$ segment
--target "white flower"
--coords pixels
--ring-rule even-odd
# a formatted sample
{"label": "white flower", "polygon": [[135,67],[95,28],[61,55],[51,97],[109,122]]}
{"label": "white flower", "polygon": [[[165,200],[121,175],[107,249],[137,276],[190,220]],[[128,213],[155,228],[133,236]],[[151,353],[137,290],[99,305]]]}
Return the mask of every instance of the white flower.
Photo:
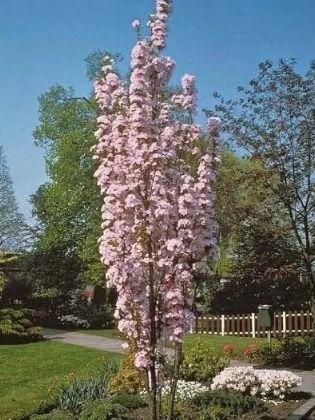
{"label": "white flower", "polygon": [[262,396],[268,398],[284,399],[287,394],[293,389],[301,385],[303,379],[289,371],[282,371],[266,369],[255,369],[251,366],[247,367],[238,367],[226,368],[215,377],[212,382],[211,389],[229,389],[239,391],[253,395]]}
{"label": "white flower", "polygon": [[[176,395],[176,401],[183,401],[191,399],[196,395],[205,392],[209,390],[209,388],[197,382],[189,382],[182,380],[178,380],[177,384]],[[168,380],[166,380],[163,385],[161,389],[161,394],[163,398],[169,397],[171,390],[171,382]],[[145,389],[140,393],[143,397],[146,393]]]}

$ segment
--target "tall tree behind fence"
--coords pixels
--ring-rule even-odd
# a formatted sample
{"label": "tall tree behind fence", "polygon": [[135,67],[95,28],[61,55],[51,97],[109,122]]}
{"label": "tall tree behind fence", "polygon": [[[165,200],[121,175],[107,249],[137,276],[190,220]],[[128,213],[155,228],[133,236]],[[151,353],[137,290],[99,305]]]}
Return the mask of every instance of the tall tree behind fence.
{"label": "tall tree behind fence", "polygon": [[[195,320],[195,324],[192,332],[199,334],[204,334],[226,336],[261,337],[267,337],[267,329],[260,326],[257,320],[257,314],[251,313],[252,314],[232,315],[213,315],[197,316]],[[313,331],[313,314],[309,311],[284,311],[282,312],[274,313],[274,319],[272,331],[272,337],[281,337],[288,334],[299,335],[306,334]]]}

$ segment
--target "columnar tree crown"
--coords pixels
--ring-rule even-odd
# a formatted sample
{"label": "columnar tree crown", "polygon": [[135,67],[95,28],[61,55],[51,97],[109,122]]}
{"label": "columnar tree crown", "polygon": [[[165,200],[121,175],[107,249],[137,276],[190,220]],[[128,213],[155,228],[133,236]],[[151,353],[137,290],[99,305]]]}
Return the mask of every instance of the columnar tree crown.
{"label": "columnar tree crown", "polygon": [[[98,119],[97,142],[94,153],[100,164],[96,174],[98,184],[104,197],[103,214],[103,234],[100,240],[101,259],[107,267],[108,285],[116,288],[118,292],[116,315],[119,320],[118,327],[133,343],[136,349],[135,365],[148,370],[159,359],[160,345],[162,338],[181,343],[183,335],[190,327],[192,320],[192,291],[193,271],[196,265],[213,246],[216,227],[213,218],[213,185],[218,161],[217,147],[219,120],[215,118],[209,119],[207,131],[193,123],[193,115],[196,109],[195,77],[187,74],[181,80],[182,90],[171,97],[168,86],[175,64],[171,58],[161,55],[166,43],[167,25],[171,5],[169,0],[156,0],[156,13],[151,16],[148,24],[150,35],[144,39],[139,36],[131,54],[131,72],[128,84],[115,73],[111,60],[105,60],[102,77],[95,82],[95,90],[100,112]],[[140,34],[140,23],[137,19],[132,26]],[[180,122],[175,116],[181,114]]]}

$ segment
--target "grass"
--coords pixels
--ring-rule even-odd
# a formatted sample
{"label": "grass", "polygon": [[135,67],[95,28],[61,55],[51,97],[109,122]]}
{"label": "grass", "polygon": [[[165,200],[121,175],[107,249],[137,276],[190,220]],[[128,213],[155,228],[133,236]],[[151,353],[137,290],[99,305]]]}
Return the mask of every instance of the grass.
{"label": "grass", "polygon": [[115,354],[63,343],[47,341],[43,342],[21,345],[0,345],[0,420],[6,420],[13,419],[36,406],[40,401],[49,399],[48,389],[54,384],[59,383],[64,380],[66,375],[73,373],[79,376],[83,376],[87,374],[92,375],[96,370],[101,361],[105,357],[120,357]]}
{"label": "grass", "polygon": [[184,342],[184,347],[188,348],[194,346],[199,340],[203,345],[212,347],[219,352],[223,351],[223,348],[225,344],[233,345],[237,353],[243,353],[244,349],[250,344],[255,343],[258,345],[267,342],[267,339],[259,338],[244,337],[232,336],[216,336],[197,334],[190,334],[185,337]]}

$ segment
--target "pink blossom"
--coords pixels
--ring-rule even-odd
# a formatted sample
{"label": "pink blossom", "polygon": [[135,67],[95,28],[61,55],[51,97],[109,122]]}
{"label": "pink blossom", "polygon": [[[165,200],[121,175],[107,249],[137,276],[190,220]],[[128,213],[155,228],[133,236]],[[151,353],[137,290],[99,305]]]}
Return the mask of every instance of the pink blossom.
{"label": "pink blossom", "polygon": [[[118,295],[115,314],[119,321],[118,326],[135,348],[135,363],[137,367],[148,370],[153,368],[159,372],[163,370],[160,362],[163,339],[168,339],[181,342],[185,333],[189,330],[193,317],[192,311],[194,263],[202,261],[208,248],[213,248],[216,232],[213,203],[214,197],[213,186],[218,164],[218,131],[213,120],[205,132],[191,120],[196,107],[195,77],[187,74],[182,77],[182,88],[170,101],[165,98],[165,91],[176,64],[171,58],[162,56],[161,51],[165,47],[170,0],[156,0],[156,12],[149,22],[150,38],[138,39],[131,53],[130,79],[128,86],[113,70],[111,63],[105,63],[102,76],[95,84],[95,96],[99,107],[98,126],[96,133],[97,144],[93,148],[94,157],[100,163],[95,175],[104,199],[102,210],[102,235],[100,239],[101,260],[107,268],[106,275],[108,285],[116,288]],[[177,121],[175,111],[179,108],[190,122]],[[207,147],[200,145],[200,136],[208,138]],[[139,28],[140,22],[136,20],[132,23],[135,29]],[[193,171],[190,165],[191,161],[196,163]]]}
{"label": "pink blossom", "polygon": [[135,19],[132,23],[132,25],[133,29],[138,30],[140,27],[140,21],[137,19]]}

